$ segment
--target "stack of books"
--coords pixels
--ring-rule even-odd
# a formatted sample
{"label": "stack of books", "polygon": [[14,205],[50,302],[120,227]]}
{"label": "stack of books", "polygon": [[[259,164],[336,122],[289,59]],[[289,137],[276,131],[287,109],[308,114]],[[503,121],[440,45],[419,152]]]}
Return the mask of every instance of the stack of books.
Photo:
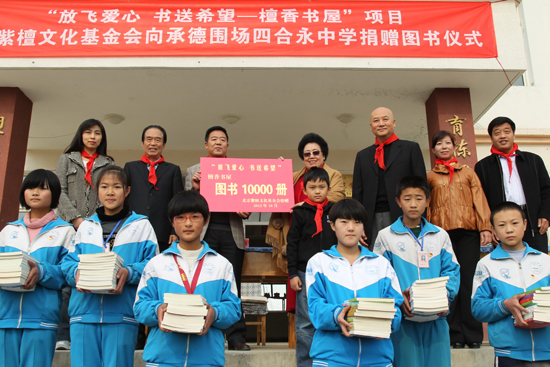
{"label": "stack of books", "polygon": [[382,338],[389,338],[391,333],[391,324],[392,320],[395,315],[395,300],[392,298],[355,298],[345,302],[344,306],[351,305],[351,307],[347,314],[347,322],[351,324],[349,331],[350,335]]}
{"label": "stack of books", "polygon": [[88,290],[94,293],[108,294],[109,291],[115,289],[117,285],[117,273],[123,264],[123,260],[119,255],[114,252],[105,252],[107,253],[84,254],[78,255],[80,260],[78,267],[79,272],[79,279],[76,285],[77,288]]}
{"label": "stack of books", "polygon": [[199,294],[186,294],[164,293],[164,302],[167,303],[167,310],[164,316],[161,326],[164,329],[170,330],[175,332],[193,334],[198,334],[202,332],[205,321],[205,317],[208,312],[206,305],[206,299]]}
{"label": "stack of books", "polygon": [[550,287],[542,287],[527,293],[520,299],[519,303],[529,311],[527,313],[523,312],[523,319],[529,325],[518,324],[516,319],[514,322],[514,326],[521,328],[530,329],[541,328],[550,326]]}
{"label": "stack of books", "polygon": [[28,260],[38,264],[39,261],[26,253],[19,251],[17,252],[8,252],[0,253],[0,287],[4,290],[19,292],[25,292],[34,291],[35,287],[29,290],[20,288],[26,283],[30,271],[30,267],[28,263]]}
{"label": "stack of books", "polygon": [[448,310],[449,308],[449,304],[446,286],[449,276],[435,278],[415,281],[410,288],[410,304],[414,317],[406,317],[407,320],[418,322],[425,322],[434,320],[438,318],[437,315]]}

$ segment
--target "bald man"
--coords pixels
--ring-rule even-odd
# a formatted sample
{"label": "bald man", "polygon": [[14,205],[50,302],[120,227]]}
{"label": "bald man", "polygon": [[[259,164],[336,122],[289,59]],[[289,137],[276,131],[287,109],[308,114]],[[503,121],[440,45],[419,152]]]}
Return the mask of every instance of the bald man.
{"label": "bald man", "polygon": [[371,130],[376,137],[375,144],[359,152],[356,157],[353,178],[353,197],[364,205],[369,215],[367,224],[365,228],[366,241],[372,249],[379,231],[395,222],[403,213],[397,204],[395,198],[397,184],[403,177],[414,175],[426,178],[426,171],[423,157],[418,143],[399,139],[395,134],[396,121],[391,110],[384,107],[379,107],[372,112],[370,126]]}

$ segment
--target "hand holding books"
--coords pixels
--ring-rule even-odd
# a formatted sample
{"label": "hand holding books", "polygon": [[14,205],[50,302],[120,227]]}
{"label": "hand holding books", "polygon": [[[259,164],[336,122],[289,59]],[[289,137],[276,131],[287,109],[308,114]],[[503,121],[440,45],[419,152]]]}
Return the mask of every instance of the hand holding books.
{"label": "hand holding books", "polygon": [[35,287],[39,279],[39,272],[38,265],[34,262],[30,260],[27,260],[30,267],[30,269],[29,274],[25,283],[21,288],[27,290],[33,290]]}
{"label": "hand holding books", "polygon": [[529,311],[523,307],[519,302],[521,298],[523,298],[524,294],[518,294],[508,299],[504,300],[503,304],[506,309],[511,312],[515,320],[523,325],[527,325],[523,318],[522,313],[526,313]]}
{"label": "hand holding books", "polygon": [[161,305],[157,310],[160,330],[166,332],[176,332],[203,335],[207,333],[215,318],[215,311],[200,294],[181,294],[165,293],[164,298],[165,304]]}
{"label": "hand holding books", "polygon": [[347,316],[346,316],[351,307],[351,305],[347,305],[347,306],[343,308],[339,315],[338,314],[337,320],[341,328],[343,336],[350,337],[352,336],[348,331],[352,326],[351,324],[346,321]]}
{"label": "hand holding books", "polygon": [[11,291],[22,292],[34,291],[36,285],[39,277],[39,270],[37,264],[39,261],[27,254],[20,251],[15,252],[0,253],[0,287],[5,290]]}
{"label": "hand holding books", "polygon": [[76,283],[76,287],[79,292],[86,293],[115,294],[121,294],[128,275],[127,269],[122,267],[124,261],[116,252],[108,252],[106,253],[82,254],[78,255],[80,261],[75,279]]}

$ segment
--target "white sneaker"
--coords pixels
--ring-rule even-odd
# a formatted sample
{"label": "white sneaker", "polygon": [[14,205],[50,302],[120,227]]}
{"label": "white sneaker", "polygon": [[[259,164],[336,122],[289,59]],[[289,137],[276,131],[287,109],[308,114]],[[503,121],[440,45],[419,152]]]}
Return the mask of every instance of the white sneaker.
{"label": "white sneaker", "polygon": [[56,350],[70,350],[70,342],[66,340],[62,340],[64,341],[58,341],[56,344]]}

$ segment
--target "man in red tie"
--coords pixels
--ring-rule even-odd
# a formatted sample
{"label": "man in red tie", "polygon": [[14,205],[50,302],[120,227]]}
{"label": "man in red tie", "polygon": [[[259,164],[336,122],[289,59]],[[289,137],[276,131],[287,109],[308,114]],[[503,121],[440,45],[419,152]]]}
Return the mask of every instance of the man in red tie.
{"label": "man in red tie", "polygon": [[183,185],[182,174],[179,166],[164,161],[162,154],[167,142],[167,137],[165,129],[157,125],[151,125],[144,129],[142,135],[142,145],[144,153],[140,160],[126,163],[124,169],[127,173],[130,180],[131,191],[128,197],[129,208],[139,214],[148,216],[157,236],[159,248],[161,252],[168,248],[170,243],[177,238],[173,233],[171,224],[167,215],[167,206],[170,201],[178,192],[183,191]]}
{"label": "man in red tie", "polygon": [[396,187],[399,181],[404,177],[414,175],[426,178],[426,171],[423,157],[418,143],[399,139],[394,132],[396,125],[396,121],[391,110],[384,107],[379,107],[372,112],[370,126],[375,137],[375,144],[359,152],[356,157],[353,178],[353,198],[361,202],[368,212],[368,221],[365,227],[365,237],[363,237],[372,249],[379,231],[390,225],[398,219],[402,212],[395,199]]}
{"label": "man in red tie", "polygon": [[[549,226],[550,212],[550,179],[543,161],[539,155],[518,150],[518,146],[515,142],[515,124],[509,117],[497,117],[491,121],[488,127],[488,132],[492,140],[491,155],[479,161],[475,166],[475,170],[480,180],[491,210],[497,205],[505,201],[515,202],[521,207],[527,220],[527,228],[524,233],[523,241],[528,243],[531,247],[548,254],[548,240],[546,232]],[[494,242],[498,243],[500,239],[494,238]]]}

